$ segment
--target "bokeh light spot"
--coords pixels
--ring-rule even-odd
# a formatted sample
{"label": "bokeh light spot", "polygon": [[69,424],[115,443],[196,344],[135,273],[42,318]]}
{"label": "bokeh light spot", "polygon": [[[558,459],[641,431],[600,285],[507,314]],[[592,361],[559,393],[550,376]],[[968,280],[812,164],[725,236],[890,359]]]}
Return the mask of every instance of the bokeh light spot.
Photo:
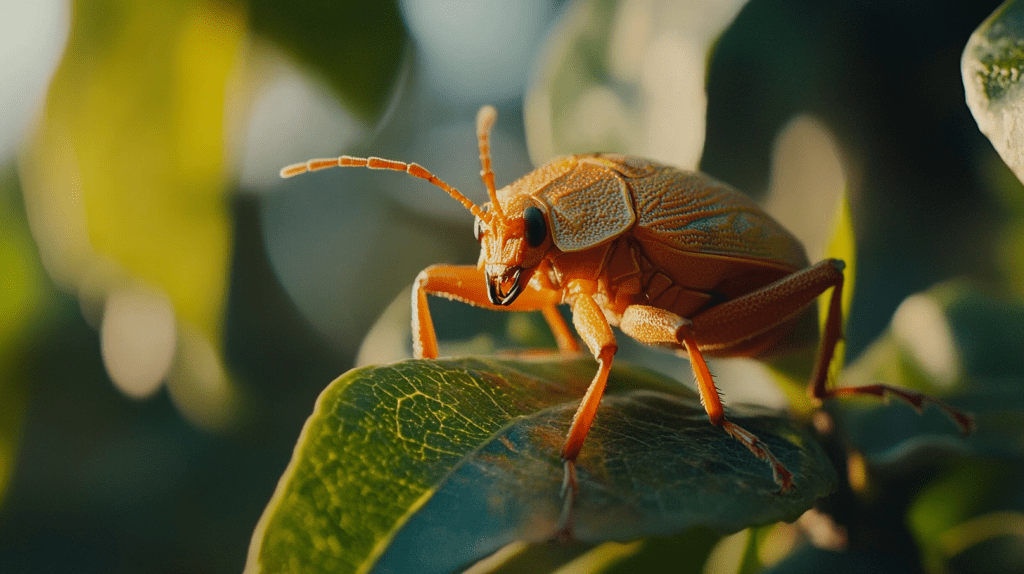
{"label": "bokeh light spot", "polygon": [[901,344],[910,351],[919,365],[936,384],[949,387],[959,378],[961,371],[960,353],[956,345],[952,331],[938,300],[925,294],[916,294],[905,299],[896,310],[892,322],[892,333]]}
{"label": "bokeh light spot", "polygon": [[171,366],[176,346],[174,309],[168,297],[162,292],[139,283],[133,283],[110,293],[106,300],[100,336],[103,360],[111,379],[120,391],[133,398],[146,398],[157,391]]}
{"label": "bokeh light spot", "polygon": [[517,97],[522,91],[529,73],[529,65],[553,8],[550,0],[527,0],[519,2],[507,2],[503,0],[458,1],[448,0],[406,0],[401,3],[402,12],[422,57],[425,74],[431,88],[449,100],[472,102],[488,101],[496,104]]}
{"label": "bokeh light spot", "polygon": [[780,131],[775,144],[770,192],[765,201],[765,209],[804,244],[811,262],[820,260],[824,255],[825,246],[833,229],[836,205],[847,185],[847,180],[838,146],[834,137],[826,126],[812,116],[802,115],[794,118]]}

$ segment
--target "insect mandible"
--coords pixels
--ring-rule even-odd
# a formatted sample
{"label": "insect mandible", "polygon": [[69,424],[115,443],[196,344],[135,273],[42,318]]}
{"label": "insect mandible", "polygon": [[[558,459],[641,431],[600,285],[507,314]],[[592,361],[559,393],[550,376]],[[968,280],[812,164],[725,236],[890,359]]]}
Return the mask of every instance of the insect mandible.
{"label": "insect mandible", "polygon": [[415,280],[412,297],[412,330],[416,358],[437,358],[438,346],[426,295],[436,295],[495,310],[541,311],[562,351],[578,351],[577,342],[556,306],[569,304],[575,329],[597,361],[599,367],[574,416],[560,453],[565,465],[567,500],[576,493],[575,462],[594,420],[617,348],[612,326],[642,343],[669,348],[689,358],[708,419],[769,464],[782,493],[793,487],[792,475],[757,436],[728,420],[704,356],[766,357],[815,337],[814,301],[831,288],[832,292],[808,392],[816,401],[842,395],[898,396],[919,410],[928,402],[942,408],[967,434],[973,425],[970,417],[927,395],[882,384],[839,388],[828,385],[828,369],[841,334],[844,262],[829,258],[811,266],[800,242],[745,195],[701,173],[685,171],[640,158],[614,154],[586,154],[557,158],[498,191],[495,187],[488,140],[497,112],[487,105],[476,116],[482,179],[491,200],[480,207],[418,164],[372,157],[316,159],[282,168],[281,177],[338,166],[402,171],[440,187],[475,215],[474,233],[482,248],[477,265],[435,265],[423,270]]}

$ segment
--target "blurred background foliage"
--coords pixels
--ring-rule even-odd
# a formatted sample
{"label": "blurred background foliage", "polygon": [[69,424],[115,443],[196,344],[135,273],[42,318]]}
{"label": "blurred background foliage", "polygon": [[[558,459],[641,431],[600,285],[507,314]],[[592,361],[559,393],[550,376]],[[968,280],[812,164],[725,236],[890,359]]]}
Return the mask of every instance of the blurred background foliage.
{"label": "blurred background foliage", "polygon": [[[814,534],[821,517],[738,534],[717,543],[706,562],[713,571],[795,570],[830,560],[933,571],[1003,571],[1024,566],[1024,519],[1021,340],[1024,321],[1024,193],[966,107],[959,61],[969,36],[999,3],[949,0],[890,3],[785,1],[554,0],[482,1],[10,0],[0,27],[0,290],[0,568],[5,572],[239,572],[250,538],[320,389],[358,361],[381,362],[408,354],[407,284],[428,263],[476,261],[470,220],[462,208],[427,184],[397,174],[338,169],[281,182],[276,171],[287,163],[329,154],[369,154],[419,162],[475,200],[483,200],[472,120],[478,107],[489,102],[501,111],[492,145],[499,186],[557,153],[613,149],[701,169],[762,199],[820,257],[830,231],[838,195],[849,193],[857,244],[856,292],[847,324],[851,382],[882,379],[939,393],[979,414],[977,437],[961,442],[940,414],[867,403],[833,408],[843,430],[849,484],[822,508],[844,527],[845,541]],[[519,324],[439,301],[433,312],[450,351],[488,349],[531,336]],[[785,396],[754,363],[730,362],[715,366],[727,398],[785,405]],[[625,354],[687,382],[686,363],[623,344]],[[619,568],[657,563],[639,554],[619,553]],[[711,542],[682,541],[704,562]],[[843,544],[861,553],[834,558]]]}

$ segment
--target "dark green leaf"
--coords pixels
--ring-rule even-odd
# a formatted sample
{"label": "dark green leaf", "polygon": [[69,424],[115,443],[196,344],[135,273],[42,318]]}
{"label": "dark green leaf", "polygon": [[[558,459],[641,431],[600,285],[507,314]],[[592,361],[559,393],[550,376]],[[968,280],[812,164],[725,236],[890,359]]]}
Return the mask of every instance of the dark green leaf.
{"label": "dark green leaf", "polygon": [[[563,467],[558,453],[572,415],[595,370],[593,361],[556,358],[521,361],[470,359],[404,362],[354,371],[338,379],[323,393],[302,434],[294,456],[254,536],[247,572],[293,570],[308,572],[368,571],[375,563],[379,571],[448,571],[471,563],[515,540],[539,541],[550,538],[558,531]],[[580,489],[575,509],[575,537],[582,541],[627,540],[650,535],[669,535],[697,525],[732,531],[753,524],[794,519],[834,487],[835,474],[818,443],[786,420],[755,409],[734,408],[730,418],[758,435],[794,474],[795,488],[780,496],[769,467],[723,431],[709,424],[696,396],[676,382],[642,369],[620,366],[614,369],[600,412],[578,462]]]}
{"label": "dark green leaf", "polygon": [[917,571],[917,565],[904,562],[900,557],[881,553],[873,554],[861,552],[837,552],[818,548],[811,545],[807,545],[765,571],[764,574],[815,574],[826,572],[833,574],[859,574],[863,573],[882,574],[902,574]]}
{"label": "dark green leaf", "polygon": [[382,111],[395,81],[405,44],[406,35],[401,20],[397,3],[392,1],[361,0],[342,2],[318,0],[300,0],[292,2],[280,2],[273,0],[248,0],[252,28],[273,39],[298,58],[326,77],[348,109],[364,119],[373,119]]}

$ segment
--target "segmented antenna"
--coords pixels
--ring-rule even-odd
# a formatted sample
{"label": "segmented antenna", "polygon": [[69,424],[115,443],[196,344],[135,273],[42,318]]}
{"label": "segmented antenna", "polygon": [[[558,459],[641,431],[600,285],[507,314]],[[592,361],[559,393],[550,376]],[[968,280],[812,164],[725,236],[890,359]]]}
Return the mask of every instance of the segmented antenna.
{"label": "segmented antenna", "polygon": [[496,193],[493,170],[491,164],[489,139],[491,130],[497,118],[497,111],[492,105],[485,105],[477,112],[476,125],[481,166],[482,168],[480,174],[490,198],[493,212],[500,218],[504,218]]}
{"label": "segmented antenna", "polygon": [[[306,162],[293,164],[280,169],[280,175],[283,179],[304,173],[335,167],[365,167],[371,169],[381,169],[404,172],[421,179],[425,180],[447,192],[450,196],[457,200],[475,216],[491,224],[491,214],[484,211],[458,191],[421,166],[415,163],[409,163],[376,157],[362,158],[345,155],[335,158],[312,159]],[[493,176],[490,191],[493,200],[497,206],[495,193],[493,191]]]}

